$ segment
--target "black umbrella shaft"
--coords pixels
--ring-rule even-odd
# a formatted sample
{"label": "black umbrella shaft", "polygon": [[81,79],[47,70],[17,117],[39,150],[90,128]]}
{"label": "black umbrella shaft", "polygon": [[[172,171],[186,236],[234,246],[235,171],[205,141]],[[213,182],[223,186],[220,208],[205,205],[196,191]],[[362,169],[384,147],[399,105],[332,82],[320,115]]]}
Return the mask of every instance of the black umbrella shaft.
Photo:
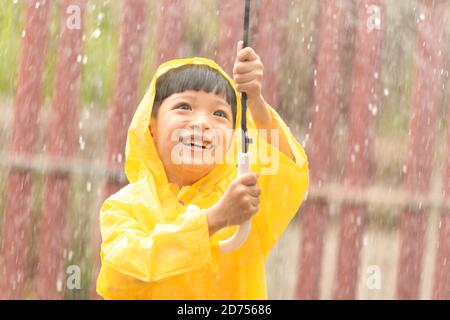
{"label": "black umbrella shaft", "polygon": [[[241,123],[242,135],[242,152],[247,153],[248,151],[248,144],[249,140],[247,136],[247,123],[246,119],[247,107],[247,96],[245,92],[241,93],[242,109]],[[245,0],[244,21],[243,49],[248,46],[249,25],[250,13],[250,0]]]}

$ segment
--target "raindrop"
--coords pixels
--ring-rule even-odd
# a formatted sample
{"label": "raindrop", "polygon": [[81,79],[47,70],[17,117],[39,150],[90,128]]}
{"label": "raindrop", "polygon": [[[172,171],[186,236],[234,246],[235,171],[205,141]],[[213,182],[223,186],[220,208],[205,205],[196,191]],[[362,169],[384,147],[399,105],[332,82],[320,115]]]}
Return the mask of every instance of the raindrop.
{"label": "raindrop", "polygon": [[97,15],[97,19],[99,22],[103,20],[105,15],[103,12],[101,12]]}
{"label": "raindrop", "polygon": [[316,113],[319,112],[319,105],[316,105],[315,107],[315,111]]}
{"label": "raindrop", "polygon": [[25,29],[24,32],[23,30],[21,35],[23,37],[21,38],[25,37],[26,33]]}
{"label": "raindrop", "polygon": [[351,157],[351,162],[354,163],[355,163],[355,161],[356,159],[354,154],[352,152]]}
{"label": "raindrop", "polygon": [[93,32],[91,36],[91,37],[95,39],[99,38],[101,34],[101,30],[98,28],[96,28]]}
{"label": "raindrop", "polygon": [[360,151],[360,147],[359,144],[355,144],[354,148],[356,153],[358,153]]}
{"label": "raindrop", "polygon": [[90,181],[87,181],[86,186],[86,190],[87,192],[91,192],[92,186]]}
{"label": "raindrop", "polygon": [[79,138],[79,142],[80,150],[84,150],[85,148],[85,142],[82,136],[80,134]]}
{"label": "raindrop", "polygon": [[120,152],[117,156],[117,161],[118,163],[122,163],[122,155]]}
{"label": "raindrop", "polygon": [[407,170],[407,166],[405,165],[403,165],[402,168],[402,172],[406,174]]}
{"label": "raindrop", "polygon": [[377,107],[375,106],[373,106],[372,111],[372,115],[375,116],[376,116],[376,115],[378,111]]}
{"label": "raindrop", "polygon": [[422,21],[425,20],[425,14],[424,13],[420,13],[419,17],[421,21],[422,19]]}
{"label": "raindrop", "polygon": [[62,290],[62,283],[61,279],[58,279],[56,283],[56,287],[58,292],[61,292]]}
{"label": "raindrop", "polygon": [[302,144],[303,148],[307,147],[306,146],[306,144],[309,139],[309,134],[305,134],[305,137],[301,144]]}
{"label": "raindrop", "polygon": [[40,2],[36,2],[35,7],[37,10],[40,6]]}
{"label": "raindrop", "polygon": [[363,246],[367,246],[369,242],[368,238],[369,237],[365,236],[363,238]]}
{"label": "raindrop", "polygon": [[372,103],[369,103],[368,108],[369,110],[372,114],[374,116],[377,114],[378,110],[376,106],[371,104]]}
{"label": "raindrop", "polygon": [[384,96],[388,96],[389,95],[389,91],[386,87],[383,92],[384,94]]}

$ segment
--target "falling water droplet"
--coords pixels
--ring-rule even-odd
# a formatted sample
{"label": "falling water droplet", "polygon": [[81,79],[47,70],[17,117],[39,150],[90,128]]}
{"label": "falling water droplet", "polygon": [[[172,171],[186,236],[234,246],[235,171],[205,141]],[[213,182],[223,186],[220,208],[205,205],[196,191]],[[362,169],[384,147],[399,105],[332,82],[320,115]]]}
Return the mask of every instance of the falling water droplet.
{"label": "falling water droplet", "polygon": [[79,138],[79,142],[80,150],[84,150],[85,148],[85,142],[82,136],[80,134]]}
{"label": "falling water droplet", "polygon": [[403,165],[402,167],[402,171],[405,175],[407,171],[407,166],[405,165]]}
{"label": "falling water droplet", "polygon": [[96,39],[100,37],[101,35],[101,30],[98,28],[96,28],[93,32],[91,36],[92,38]]}
{"label": "falling water droplet", "polygon": [[60,279],[58,279],[56,283],[56,288],[58,292],[61,292],[62,290],[62,285],[63,287],[62,280]]}

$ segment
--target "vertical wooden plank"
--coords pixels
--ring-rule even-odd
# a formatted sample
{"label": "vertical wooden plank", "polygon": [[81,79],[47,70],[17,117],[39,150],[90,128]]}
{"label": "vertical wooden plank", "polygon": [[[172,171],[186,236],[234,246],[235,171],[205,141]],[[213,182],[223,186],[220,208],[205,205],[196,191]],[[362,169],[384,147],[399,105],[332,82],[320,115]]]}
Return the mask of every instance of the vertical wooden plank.
{"label": "vertical wooden plank", "polygon": [[[24,28],[18,79],[14,104],[14,115],[11,139],[9,143],[9,151],[12,156],[23,156],[32,155],[35,151],[35,145],[38,134],[38,118],[43,96],[43,79],[47,46],[47,40],[50,3],[46,0],[29,0],[26,5],[26,19]],[[28,268],[31,243],[32,199],[32,173],[27,171],[12,168],[7,176],[4,220],[4,237],[2,245],[2,256],[3,262],[1,276],[1,283],[0,298],[5,299],[19,299],[23,297]]]}
{"label": "vertical wooden plank", "polygon": [[[380,0],[359,0],[357,4],[357,15],[356,38],[354,54],[351,95],[348,112],[348,134],[347,151],[344,172],[344,186],[356,189],[362,189],[367,187],[371,176],[371,165],[373,161],[373,148],[375,117],[380,107],[380,76],[382,33],[384,23],[383,16],[383,11]],[[360,261],[360,255],[366,210],[366,204],[359,204],[343,203],[341,209],[339,243],[334,293],[334,299],[355,299]]]}
{"label": "vertical wooden plank", "polygon": [[160,15],[157,34],[157,49],[156,62],[157,66],[166,61],[177,58],[181,58],[181,50],[184,36],[185,14],[185,8],[187,4],[187,0],[161,0],[160,5]]}
{"label": "vertical wooden plank", "polygon": [[[433,299],[450,300],[450,213],[448,208],[441,210],[439,221],[439,233],[438,248],[435,263],[434,285],[433,292]],[[448,86],[447,113],[447,141],[446,160],[442,192],[443,193],[443,197],[446,201],[450,201],[450,122],[450,86]],[[449,56],[449,48],[447,46],[446,54],[443,56]]]}
{"label": "vertical wooden plank", "polygon": [[281,101],[279,93],[280,89],[280,77],[286,44],[284,36],[287,18],[288,14],[287,1],[269,0],[261,0],[258,12],[257,29],[253,44],[256,51],[264,65],[263,95],[266,101],[275,108],[279,109]]}
{"label": "vertical wooden plank", "polygon": [[[111,116],[109,120],[108,129],[107,164],[112,169],[123,168],[125,159],[125,146],[128,128],[135,110],[139,101],[139,84],[141,71],[143,47],[144,42],[146,13],[147,5],[145,0],[125,0],[123,4],[120,41],[119,50],[119,61]],[[114,181],[109,181],[107,183],[109,190],[114,192],[123,185]]]}
{"label": "vertical wooden plank", "polygon": [[[108,167],[112,170],[123,169],[125,161],[125,147],[128,129],[133,115],[139,101],[139,87],[146,22],[147,1],[143,0],[124,0],[122,6],[121,26],[119,52],[119,62],[112,110],[108,125],[108,138],[106,155]],[[107,180],[103,193],[103,200],[119,190],[125,183],[113,178]],[[94,252],[100,252],[101,239],[98,225],[95,229],[94,240],[94,244],[98,249]],[[93,280],[93,297],[98,298],[95,292],[95,281],[98,274],[100,263],[98,255]]]}
{"label": "vertical wooden plank", "polygon": [[[444,35],[448,5],[448,1],[432,1],[422,0],[417,29],[418,34],[415,67],[415,76],[413,84],[411,106],[411,115],[409,127],[409,142],[407,171],[405,179],[405,189],[412,196],[427,196],[430,190],[430,181],[435,147],[436,131],[436,121],[439,114],[442,91],[442,78],[441,71],[443,67],[445,46]],[[402,212],[400,230],[400,253],[398,269],[396,294],[398,299],[418,299],[419,295],[424,245],[424,235],[426,227],[426,217],[428,209],[420,206],[407,208]]]}
{"label": "vertical wooden plank", "polygon": [[[341,62],[345,31],[345,1],[339,0],[324,0],[319,3],[318,25],[315,82],[312,93],[311,128],[311,135],[306,148],[310,165],[310,177],[311,185],[318,189],[326,182],[332,169],[332,135],[334,134],[336,122],[339,111],[337,107],[340,97],[342,78]],[[317,199],[309,198],[304,206],[300,224],[302,237],[301,242],[301,254],[299,258],[299,272],[295,297],[299,299],[319,299],[320,274],[322,258],[324,233],[326,229],[329,208],[323,199]]]}
{"label": "vertical wooden plank", "polygon": [[[219,0],[218,5],[220,25],[220,31],[216,52],[216,61],[228,75],[232,76],[232,70],[236,56],[236,48],[237,42],[243,38],[244,5],[243,0],[235,0],[221,1]],[[249,37],[250,46],[254,45],[251,33]],[[250,11],[252,20],[253,17],[253,3],[252,1]]]}
{"label": "vertical wooden plank", "polygon": [[[54,86],[53,103],[50,117],[49,128],[46,145],[47,156],[56,163],[70,160],[75,154],[78,135],[78,110],[80,106],[81,62],[80,58],[82,53],[83,46],[82,42],[85,10],[87,0],[65,0],[61,9],[61,28],[58,46],[56,81]],[[46,176],[44,186],[42,212],[40,224],[40,232],[38,245],[37,294],[39,299],[59,299],[63,298],[65,273],[63,252],[67,242],[66,225],[66,220],[69,209],[70,175],[59,173],[51,173]]]}

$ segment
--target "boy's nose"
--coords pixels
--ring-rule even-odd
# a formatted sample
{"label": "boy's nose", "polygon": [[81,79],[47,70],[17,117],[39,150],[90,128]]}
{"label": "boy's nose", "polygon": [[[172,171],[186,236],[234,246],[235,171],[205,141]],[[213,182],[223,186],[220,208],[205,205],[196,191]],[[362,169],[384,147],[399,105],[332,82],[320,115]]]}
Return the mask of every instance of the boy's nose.
{"label": "boy's nose", "polygon": [[210,125],[208,121],[205,117],[198,117],[193,121],[191,122],[190,127],[191,129],[202,130],[202,131],[205,130],[210,129]]}

